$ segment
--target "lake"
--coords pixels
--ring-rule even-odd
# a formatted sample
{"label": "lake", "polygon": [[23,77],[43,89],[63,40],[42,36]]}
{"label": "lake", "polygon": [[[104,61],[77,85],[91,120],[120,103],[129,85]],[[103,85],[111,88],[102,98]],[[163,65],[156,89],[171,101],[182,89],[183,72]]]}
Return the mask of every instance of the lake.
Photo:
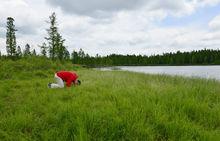
{"label": "lake", "polygon": [[152,74],[160,74],[177,75],[191,77],[198,77],[211,79],[215,79],[220,80],[220,66],[119,66],[115,67],[111,67],[101,68],[101,70],[123,70],[128,71],[145,73]]}

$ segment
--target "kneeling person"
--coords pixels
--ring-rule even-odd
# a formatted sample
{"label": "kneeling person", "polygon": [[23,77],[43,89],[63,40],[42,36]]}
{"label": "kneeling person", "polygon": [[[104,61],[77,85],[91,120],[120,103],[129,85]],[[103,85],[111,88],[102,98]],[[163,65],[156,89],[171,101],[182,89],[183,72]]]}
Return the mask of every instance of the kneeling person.
{"label": "kneeling person", "polygon": [[75,72],[65,71],[60,71],[54,74],[56,75],[54,76],[56,83],[49,83],[48,86],[50,88],[64,88],[64,82],[66,82],[66,86],[69,87],[71,87],[72,83],[74,85],[79,85],[82,83],[80,82],[82,81],[78,80],[78,76]]}

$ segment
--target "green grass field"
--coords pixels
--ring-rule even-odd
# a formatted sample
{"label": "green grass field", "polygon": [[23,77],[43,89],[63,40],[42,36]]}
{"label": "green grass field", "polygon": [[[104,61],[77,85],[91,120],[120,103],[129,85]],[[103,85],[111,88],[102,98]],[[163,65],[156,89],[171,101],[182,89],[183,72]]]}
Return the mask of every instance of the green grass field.
{"label": "green grass field", "polygon": [[[30,61],[21,60],[16,62],[5,60],[0,60],[0,140],[3,141],[35,141],[47,140],[56,141],[71,141],[69,140],[84,141],[90,140],[97,141],[107,140],[110,141],[124,140],[136,141],[134,140],[149,141],[187,141],[191,140],[204,141],[208,140],[213,141],[220,139],[220,83],[213,80],[206,80],[202,79],[164,76],[165,75],[149,75],[136,73],[116,71],[105,71],[105,72],[81,68],[76,66],[72,67],[70,63],[66,64],[57,62],[57,64],[45,59],[30,59]],[[77,87],[58,89],[47,89],[47,83],[53,81],[54,72],[61,69],[72,70],[77,71],[82,81],[82,85]]]}

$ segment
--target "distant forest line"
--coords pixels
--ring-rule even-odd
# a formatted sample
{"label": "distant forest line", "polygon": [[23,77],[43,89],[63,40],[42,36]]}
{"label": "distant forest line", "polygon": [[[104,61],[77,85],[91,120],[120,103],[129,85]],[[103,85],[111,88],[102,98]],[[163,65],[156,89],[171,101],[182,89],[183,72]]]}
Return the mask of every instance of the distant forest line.
{"label": "distant forest line", "polygon": [[178,51],[175,53],[165,53],[161,55],[153,55],[149,56],[143,55],[123,55],[113,54],[105,56],[99,56],[98,54],[94,57],[87,54],[85,54],[83,50],[78,51],[80,52],[75,52],[75,51],[71,54],[72,62],[75,64],[81,64],[89,66],[137,66],[158,65],[220,65],[220,51],[219,49],[215,50],[211,49],[205,49],[201,50],[188,52],[182,52]]}
{"label": "distant forest line", "polygon": [[132,66],[163,65],[220,65],[220,49],[212,50],[214,49],[205,49],[197,51],[186,52],[166,53],[159,55],[145,56],[147,55],[125,55],[113,54],[105,56],[101,56],[97,54],[95,57],[85,53],[81,48],[78,52],[74,50],[71,54],[67,49],[67,46],[65,45],[65,41],[59,32],[59,29],[57,25],[57,21],[56,14],[52,13],[47,22],[50,26],[46,29],[47,33],[47,36],[43,38],[46,40],[39,47],[41,51],[38,55],[35,50],[36,49],[30,50],[31,46],[27,43],[23,52],[20,47],[17,43],[16,38],[16,34],[17,30],[14,24],[14,18],[10,17],[7,18],[6,35],[6,47],[7,55],[1,55],[0,51],[0,58],[9,58],[15,60],[22,58],[27,58],[35,56],[41,56],[52,60],[69,61],[71,60],[73,64],[78,64],[85,65],[90,67],[107,66]]}
{"label": "distant forest line", "polygon": [[[186,52],[182,52],[178,51],[175,53],[165,53],[161,55],[153,55],[149,56],[143,55],[127,55],[113,54],[105,56],[98,55],[94,56],[90,56],[87,52],[86,54],[81,48],[78,52],[74,51],[64,59],[60,61],[70,61],[74,64],[78,64],[83,65],[90,67],[109,66],[147,66],[168,65],[220,65],[220,51],[218,48],[217,50],[211,49],[205,49],[196,51]],[[24,58],[28,59],[30,57],[46,57],[50,59],[53,59],[48,56],[42,55],[43,54],[38,54],[35,52],[31,52],[27,53],[26,49],[25,51],[21,53],[22,55],[17,57],[12,60],[18,60],[16,59]],[[10,56],[2,55],[0,53],[0,59],[4,59],[11,58]],[[54,60],[58,60],[60,59],[56,59]]]}

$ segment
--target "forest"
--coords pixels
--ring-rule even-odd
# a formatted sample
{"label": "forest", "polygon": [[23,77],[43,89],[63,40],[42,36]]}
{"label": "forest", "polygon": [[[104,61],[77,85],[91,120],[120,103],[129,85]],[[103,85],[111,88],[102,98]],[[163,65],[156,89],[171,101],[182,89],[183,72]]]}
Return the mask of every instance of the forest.
{"label": "forest", "polygon": [[178,51],[177,53],[165,53],[161,55],[154,55],[150,56],[142,55],[121,55],[113,54],[105,56],[101,56],[97,54],[95,57],[89,56],[87,53],[86,55],[82,49],[78,52],[73,52],[71,56],[73,64],[82,64],[90,66],[137,66],[158,65],[216,65],[220,64],[220,51],[219,49],[215,50],[211,49],[203,49],[203,50],[187,52],[182,52]]}

